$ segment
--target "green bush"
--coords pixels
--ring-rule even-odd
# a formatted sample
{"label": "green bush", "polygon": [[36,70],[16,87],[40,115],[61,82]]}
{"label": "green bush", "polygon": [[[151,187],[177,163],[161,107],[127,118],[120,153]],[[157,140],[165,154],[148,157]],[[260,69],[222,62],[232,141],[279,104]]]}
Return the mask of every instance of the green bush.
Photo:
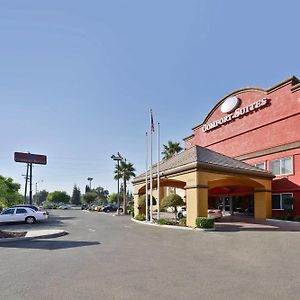
{"label": "green bush", "polygon": [[174,222],[172,220],[161,218],[162,219],[158,219],[156,222],[157,224],[162,225],[174,225]]}
{"label": "green bush", "polygon": [[294,219],[294,221],[299,222],[300,222],[300,216],[295,216]]}
{"label": "green bush", "polygon": [[180,225],[186,226],[186,217],[184,217],[180,219],[179,222]]}
{"label": "green bush", "polygon": [[146,219],[146,218],[145,214],[137,214],[134,219],[140,221],[145,221]]}
{"label": "green bush", "polygon": [[196,226],[199,228],[209,229],[214,228],[214,224],[215,220],[214,218],[203,217],[200,217],[196,218]]}
{"label": "green bush", "polygon": [[288,216],[286,215],[281,214],[276,216],[275,215],[275,219],[280,220],[288,220]]}

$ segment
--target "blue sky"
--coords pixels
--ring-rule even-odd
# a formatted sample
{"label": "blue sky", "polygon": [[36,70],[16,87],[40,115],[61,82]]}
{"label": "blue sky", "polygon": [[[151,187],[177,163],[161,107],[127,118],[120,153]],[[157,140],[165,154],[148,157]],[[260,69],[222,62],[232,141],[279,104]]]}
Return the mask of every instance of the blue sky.
{"label": "blue sky", "polygon": [[178,141],[191,133],[191,127],[200,122],[219,99],[231,91],[246,86],[270,87],[292,75],[300,76],[299,61],[300,44],[297,34],[300,6],[298,1],[180,1],[173,0],[147,1],[78,1],[56,0],[48,1],[0,0],[0,77],[1,129],[0,174],[12,177],[23,185],[26,165],[13,162],[13,151],[47,154],[49,162],[47,166],[34,166],[34,182],[44,180],[39,185],[39,189],[72,191],[73,185],[78,184],[83,191],[89,177],[94,177],[93,185],[102,186],[112,191],[116,191],[116,183],[113,179],[114,164],[109,157],[118,151],[136,166],[137,173],[143,172],[145,163],[145,132],[148,128],[148,112],[151,107],[154,112],[154,120],[161,122],[161,144],[169,140]]}

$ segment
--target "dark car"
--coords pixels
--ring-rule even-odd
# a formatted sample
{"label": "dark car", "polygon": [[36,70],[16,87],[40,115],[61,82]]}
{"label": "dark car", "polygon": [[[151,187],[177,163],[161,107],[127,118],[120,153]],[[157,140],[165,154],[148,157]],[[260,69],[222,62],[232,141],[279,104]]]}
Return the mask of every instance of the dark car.
{"label": "dark car", "polygon": [[[117,206],[115,205],[107,205],[103,207],[101,211],[104,212],[108,212],[106,213],[111,212],[116,212],[117,210]],[[123,209],[121,208],[118,209],[120,210],[118,211],[123,212]]]}
{"label": "dark car", "polygon": [[82,205],[81,206],[81,210],[85,210],[88,209],[88,205],[84,204]]}

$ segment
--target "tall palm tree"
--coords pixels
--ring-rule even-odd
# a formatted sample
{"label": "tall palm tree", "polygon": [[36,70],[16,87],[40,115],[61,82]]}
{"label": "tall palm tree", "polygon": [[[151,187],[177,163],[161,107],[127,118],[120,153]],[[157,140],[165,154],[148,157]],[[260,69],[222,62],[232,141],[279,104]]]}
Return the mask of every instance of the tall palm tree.
{"label": "tall palm tree", "polygon": [[127,214],[127,208],[126,193],[127,183],[131,178],[136,176],[134,172],[135,172],[135,169],[132,163],[129,162],[127,163],[125,158],[125,161],[121,160],[119,167],[119,171],[118,169],[118,165],[115,166],[115,174],[114,179],[118,180],[119,179],[123,179],[123,198],[124,214]]}
{"label": "tall palm tree", "polygon": [[163,145],[164,149],[163,153],[162,151],[163,157],[163,159],[168,159],[172,157],[184,149],[181,147],[179,142],[175,142],[173,143],[172,141],[168,141],[168,143],[167,145]]}

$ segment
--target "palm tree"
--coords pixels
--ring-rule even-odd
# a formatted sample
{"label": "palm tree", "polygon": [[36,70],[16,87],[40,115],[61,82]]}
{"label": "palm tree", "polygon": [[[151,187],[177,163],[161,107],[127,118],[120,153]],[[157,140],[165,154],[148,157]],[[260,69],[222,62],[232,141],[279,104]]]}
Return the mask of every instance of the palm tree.
{"label": "palm tree", "polygon": [[164,149],[164,151],[162,152],[163,156],[164,154],[163,159],[168,159],[172,157],[178,153],[183,150],[179,142],[175,142],[173,143],[172,141],[168,141],[168,143],[167,145],[163,145]]}
{"label": "palm tree", "polygon": [[116,179],[117,180],[122,178],[123,180],[123,200],[124,210],[124,214],[127,214],[126,192],[127,184],[127,183],[131,178],[136,176],[134,172],[135,172],[135,168],[134,168],[132,163],[129,162],[127,163],[125,158],[125,161],[121,161],[119,167],[119,171],[118,169],[118,165],[115,166],[115,174],[114,179]]}

